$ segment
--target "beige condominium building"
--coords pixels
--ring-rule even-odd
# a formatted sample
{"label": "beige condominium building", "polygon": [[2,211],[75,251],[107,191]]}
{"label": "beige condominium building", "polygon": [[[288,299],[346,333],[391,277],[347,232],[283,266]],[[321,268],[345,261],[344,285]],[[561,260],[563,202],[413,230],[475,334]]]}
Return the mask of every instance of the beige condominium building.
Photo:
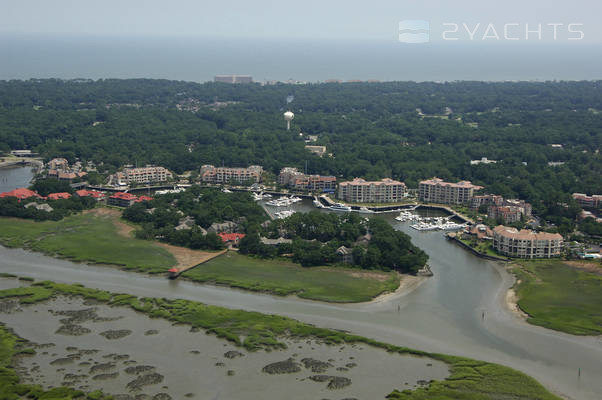
{"label": "beige condominium building", "polygon": [[329,190],[334,190],[336,187],[336,178],[333,176],[311,175],[305,174],[292,167],[286,167],[281,169],[278,179],[278,183],[281,185],[290,187],[299,190],[314,190],[318,191]]}
{"label": "beige condominium building", "polygon": [[522,258],[548,258],[560,256],[563,244],[563,237],[559,234],[555,234],[542,232],[538,233],[531,230],[518,230],[514,228],[499,225],[493,229],[493,246],[495,250],[502,254],[513,257]]}
{"label": "beige condominium building", "polygon": [[150,166],[138,168],[125,168],[119,178],[123,178],[124,181],[129,184],[134,183],[139,183],[162,182],[166,181],[173,178],[172,173],[164,167]]}
{"label": "beige condominium building", "polygon": [[469,204],[473,195],[475,190],[483,189],[481,188],[483,187],[474,185],[469,181],[462,181],[455,183],[446,182],[439,178],[436,177],[428,180],[421,181],[419,185],[419,199],[425,202],[445,204]]}
{"label": "beige condominium building", "polygon": [[252,165],[246,168],[216,167],[212,165],[205,165],[200,168],[201,182],[222,184],[225,183],[237,183],[256,182],[260,181],[263,170],[261,166]]}
{"label": "beige condominium building", "polygon": [[406,192],[406,185],[402,182],[386,178],[379,181],[366,181],[360,178],[355,178],[354,180],[340,183],[338,189],[338,198],[347,202],[372,203],[392,203],[402,201]]}

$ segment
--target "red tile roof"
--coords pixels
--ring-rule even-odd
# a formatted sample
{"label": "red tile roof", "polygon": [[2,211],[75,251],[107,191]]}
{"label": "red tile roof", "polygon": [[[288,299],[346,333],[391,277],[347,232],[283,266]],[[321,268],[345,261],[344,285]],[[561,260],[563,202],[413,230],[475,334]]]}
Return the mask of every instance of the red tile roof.
{"label": "red tile roof", "polygon": [[136,200],[137,198],[136,196],[129,193],[122,192],[118,192],[109,197],[115,199],[117,199],[128,200],[126,201]]}
{"label": "red tile roof", "polygon": [[235,242],[245,237],[245,234],[235,233],[219,233],[220,238],[226,243],[231,241]]}
{"label": "red tile roof", "polygon": [[137,202],[149,201],[153,200],[152,197],[150,197],[142,195],[141,197],[140,195],[136,201]]}
{"label": "red tile roof", "polygon": [[42,197],[35,192],[25,188],[19,188],[8,192],[0,193],[0,198],[9,197],[15,197],[19,199],[24,199],[28,198],[33,197],[41,198]]}
{"label": "red tile roof", "polygon": [[48,199],[52,200],[65,199],[69,199],[71,196],[71,194],[66,192],[63,192],[59,193],[52,193],[47,196]]}
{"label": "red tile roof", "polygon": [[105,196],[104,193],[92,190],[88,190],[82,189],[76,191],[76,194],[81,197],[85,197],[89,196],[95,198],[102,198]]}

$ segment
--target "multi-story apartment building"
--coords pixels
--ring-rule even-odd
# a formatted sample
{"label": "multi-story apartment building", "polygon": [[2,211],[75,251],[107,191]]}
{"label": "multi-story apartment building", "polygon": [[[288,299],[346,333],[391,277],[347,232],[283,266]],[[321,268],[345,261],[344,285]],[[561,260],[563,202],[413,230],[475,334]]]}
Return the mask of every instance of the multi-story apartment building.
{"label": "multi-story apartment building", "polygon": [[233,84],[238,83],[252,83],[253,81],[252,76],[248,75],[216,75],[214,78],[214,82],[231,83]]}
{"label": "multi-story apartment building", "polygon": [[212,165],[203,165],[200,170],[201,182],[222,184],[227,183],[239,183],[256,182],[260,181],[263,170],[262,166],[253,165],[246,168],[216,167]]}
{"label": "multi-story apartment building", "polygon": [[602,195],[595,195],[589,196],[585,194],[579,193],[573,193],[572,196],[579,204],[581,207],[590,208],[599,208],[602,204]]}
{"label": "multi-story apartment building", "polygon": [[488,194],[486,195],[473,195],[470,202],[470,207],[474,209],[478,209],[482,205],[495,205],[499,206],[503,205],[504,200],[501,195],[494,195]]}
{"label": "multi-story apartment building", "polygon": [[500,217],[504,223],[509,224],[520,221],[523,214],[523,210],[521,207],[513,206],[505,206],[489,205],[487,213],[489,218],[496,220]]}
{"label": "multi-story apartment building", "polygon": [[419,200],[427,202],[445,204],[469,204],[473,195],[475,190],[483,189],[481,188],[483,187],[474,185],[469,181],[462,181],[455,183],[446,182],[439,178],[434,177],[434,178],[420,182],[419,187]]}
{"label": "multi-story apartment building", "polygon": [[348,202],[373,203],[392,203],[401,201],[405,197],[406,189],[406,185],[402,182],[386,178],[379,181],[366,181],[360,178],[355,178],[354,180],[340,183],[338,190],[338,198]]}
{"label": "multi-story apartment building", "polygon": [[280,171],[278,179],[279,184],[299,190],[307,190],[316,191],[335,190],[336,186],[336,178],[333,176],[309,175],[299,172],[296,168],[286,167]]}
{"label": "multi-story apartment building", "polygon": [[50,170],[66,171],[69,167],[69,165],[68,161],[64,158],[55,158],[51,160],[50,160],[47,165],[47,169]]}
{"label": "multi-story apartment building", "polygon": [[278,183],[283,186],[287,186],[296,178],[305,175],[296,168],[292,167],[285,167],[280,170],[280,172],[278,178]]}
{"label": "multi-story apartment building", "polygon": [[541,232],[539,233],[529,230],[519,230],[501,225],[493,228],[493,245],[494,249],[502,254],[513,257],[522,258],[548,258],[560,256],[563,244],[563,239],[561,235]]}
{"label": "multi-story apartment building", "polygon": [[147,167],[135,168],[125,168],[122,173],[118,173],[118,178],[128,184],[135,183],[142,183],[163,182],[173,178],[172,172],[162,167],[152,166],[145,166]]}

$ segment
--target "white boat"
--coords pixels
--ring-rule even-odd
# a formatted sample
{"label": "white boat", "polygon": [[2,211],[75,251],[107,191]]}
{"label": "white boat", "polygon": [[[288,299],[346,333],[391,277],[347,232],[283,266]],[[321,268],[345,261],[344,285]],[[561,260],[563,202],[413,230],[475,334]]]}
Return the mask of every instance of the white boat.
{"label": "white boat", "polygon": [[256,201],[264,200],[272,197],[271,195],[263,192],[252,192],[253,199]]}
{"label": "white boat", "polygon": [[267,202],[266,204],[271,206],[280,207],[284,207],[289,206],[293,203],[289,198],[283,197],[284,198],[275,199]]}
{"label": "white boat", "polygon": [[276,218],[281,219],[287,218],[295,214],[295,212],[291,210],[284,210],[275,213]]}
{"label": "white boat", "polygon": [[357,211],[360,213],[374,213],[374,211],[369,209],[366,207],[359,207],[361,208]]}
{"label": "white boat", "polygon": [[460,224],[449,221],[441,225],[440,228],[442,230],[448,231],[455,230],[455,231],[464,229],[466,225],[464,224]]}
{"label": "white boat", "polygon": [[287,199],[292,203],[294,203],[302,201],[302,199],[298,197],[294,196],[292,196]]}
{"label": "white boat", "polygon": [[438,224],[434,224],[422,222],[417,223],[409,226],[412,228],[421,231],[425,231],[438,230],[440,229]]}
{"label": "white boat", "polygon": [[399,217],[398,215],[395,219],[402,222],[410,221],[414,220],[418,218],[418,216],[408,211],[404,211],[406,210],[400,212]]}
{"label": "white boat", "polygon": [[335,203],[330,206],[327,208],[333,211],[342,211],[347,212],[352,211],[351,207],[345,205],[340,203]]}
{"label": "white boat", "polygon": [[221,190],[223,193],[232,193],[232,191],[228,190],[230,189],[224,188]]}

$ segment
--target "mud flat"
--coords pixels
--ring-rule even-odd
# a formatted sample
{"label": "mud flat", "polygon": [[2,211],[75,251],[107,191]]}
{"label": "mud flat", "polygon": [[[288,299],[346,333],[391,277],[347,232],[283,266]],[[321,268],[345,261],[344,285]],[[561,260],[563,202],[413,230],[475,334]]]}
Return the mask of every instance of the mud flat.
{"label": "mud flat", "polygon": [[[442,380],[449,375],[448,365],[431,359],[391,353],[362,344],[328,345],[316,340],[285,340],[286,350],[249,352],[216,337],[159,319],[152,319],[129,308],[90,304],[79,298],[60,297],[33,305],[21,305],[0,311],[0,322],[13,329],[16,334],[34,343],[36,355],[18,357],[17,369],[24,383],[39,383],[45,388],[63,385],[87,391],[102,389],[120,399],[131,399],[144,394],[152,399],[215,398],[238,400],[253,398],[272,399],[343,398],[382,399],[394,389],[410,389],[428,384],[429,380]],[[64,334],[72,330],[76,334]]]}

